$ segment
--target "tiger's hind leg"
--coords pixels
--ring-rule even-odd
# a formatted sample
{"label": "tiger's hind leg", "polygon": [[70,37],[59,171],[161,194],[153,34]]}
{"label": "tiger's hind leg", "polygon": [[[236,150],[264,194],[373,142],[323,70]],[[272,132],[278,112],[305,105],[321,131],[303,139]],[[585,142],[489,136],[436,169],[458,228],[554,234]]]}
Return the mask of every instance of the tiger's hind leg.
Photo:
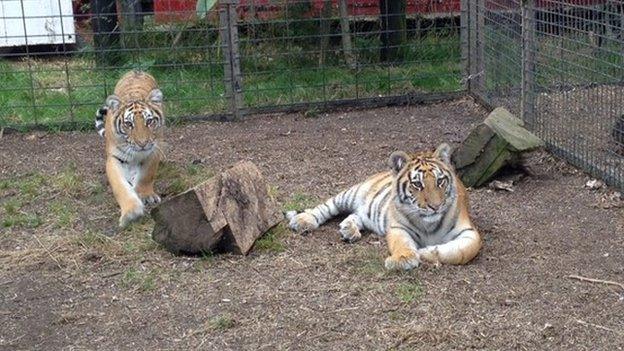
{"label": "tiger's hind leg", "polygon": [[363,224],[361,218],[355,213],[348,216],[340,223],[340,227],[339,231],[341,235],[342,240],[346,242],[352,243],[359,240],[362,236],[360,231],[363,229]]}

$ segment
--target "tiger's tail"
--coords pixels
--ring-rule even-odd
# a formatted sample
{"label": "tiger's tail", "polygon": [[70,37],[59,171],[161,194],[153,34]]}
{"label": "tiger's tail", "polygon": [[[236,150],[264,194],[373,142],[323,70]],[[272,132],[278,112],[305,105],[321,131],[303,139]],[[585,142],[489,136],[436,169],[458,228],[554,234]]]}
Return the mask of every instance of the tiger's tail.
{"label": "tiger's tail", "polygon": [[107,111],[106,107],[101,107],[96,111],[95,118],[95,128],[98,133],[101,137],[104,137],[105,129],[105,117],[107,113]]}
{"label": "tiger's tail", "polygon": [[357,201],[359,186],[357,185],[342,192],[311,209],[307,209],[300,213],[296,211],[289,211],[284,214],[289,223],[291,229],[298,231],[303,232],[318,228],[322,224],[336,216],[348,212],[353,212]]}

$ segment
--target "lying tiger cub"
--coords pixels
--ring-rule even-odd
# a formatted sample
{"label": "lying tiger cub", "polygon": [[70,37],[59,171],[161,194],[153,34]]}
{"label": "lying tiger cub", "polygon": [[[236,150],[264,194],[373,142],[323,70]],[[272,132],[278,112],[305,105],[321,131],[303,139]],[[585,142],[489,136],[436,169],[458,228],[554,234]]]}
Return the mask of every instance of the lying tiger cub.
{"label": "lying tiger cub", "polygon": [[99,134],[106,139],[106,174],[116,200],[120,206],[121,214],[119,221],[119,227],[124,227],[144,214],[144,204],[151,204],[160,202],[160,198],[155,192],[153,187],[156,173],[162,154],[160,147],[163,140],[164,118],[162,102],[163,95],[154,78],[147,73],[139,71],[131,71],[122,76],[115,87],[114,94],[109,96],[106,100],[105,105],[96,112],[95,127]]}
{"label": "lying tiger cub", "polygon": [[408,270],[418,266],[422,261],[436,264],[465,264],[477,255],[481,247],[480,235],[469,218],[468,199],[464,186],[455,173],[450,161],[451,147],[443,142],[434,152],[422,152],[409,157],[405,152],[393,152],[389,160],[391,171],[380,173],[350,188],[312,209],[308,209],[298,214],[294,211],[289,211],[286,215],[293,230],[303,233],[316,228],[339,213],[350,213],[340,224],[340,233],[344,241],[353,242],[361,238],[361,230],[366,229],[386,238],[391,255],[385,259],[386,269]]}

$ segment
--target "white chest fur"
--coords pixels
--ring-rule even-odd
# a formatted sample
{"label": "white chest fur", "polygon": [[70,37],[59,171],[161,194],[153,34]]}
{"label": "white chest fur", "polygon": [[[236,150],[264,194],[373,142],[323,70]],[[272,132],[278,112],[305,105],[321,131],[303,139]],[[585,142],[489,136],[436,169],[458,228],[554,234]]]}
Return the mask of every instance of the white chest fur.
{"label": "white chest fur", "polygon": [[137,182],[140,177],[140,173],[141,169],[139,164],[133,163],[122,163],[121,166],[122,172],[125,180],[133,187],[135,186]]}

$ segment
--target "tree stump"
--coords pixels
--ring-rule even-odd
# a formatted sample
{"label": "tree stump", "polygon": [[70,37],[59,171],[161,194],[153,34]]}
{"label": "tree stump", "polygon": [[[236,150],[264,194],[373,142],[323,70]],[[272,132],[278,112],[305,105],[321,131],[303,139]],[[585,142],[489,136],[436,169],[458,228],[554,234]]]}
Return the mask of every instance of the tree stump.
{"label": "tree stump", "polygon": [[152,235],[153,239],[175,254],[197,254],[205,252],[229,252],[246,255],[259,237],[282,220],[283,216],[275,202],[268,194],[268,187],[258,168],[252,162],[242,161],[224,172],[201,184],[162,203],[150,212],[156,223]]}
{"label": "tree stump", "polygon": [[524,128],[524,122],[514,116],[506,109],[499,107],[490,113],[483,123],[477,126],[454,152],[452,156],[453,163],[464,185],[468,187],[477,187],[486,183],[500,170],[506,165],[519,163],[521,153],[533,150],[541,146],[542,142],[539,138]]}

